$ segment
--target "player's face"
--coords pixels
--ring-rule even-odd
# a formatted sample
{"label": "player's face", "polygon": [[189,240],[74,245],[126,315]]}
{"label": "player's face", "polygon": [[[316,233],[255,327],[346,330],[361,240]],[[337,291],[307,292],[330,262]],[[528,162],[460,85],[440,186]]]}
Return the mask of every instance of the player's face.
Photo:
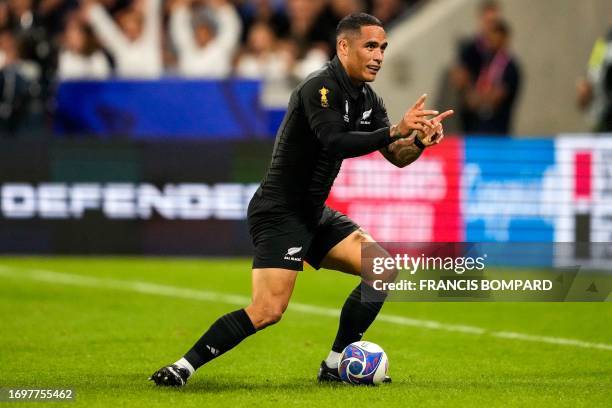
{"label": "player's face", "polygon": [[378,26],[363,26],[361,30],[360,36],[350,39],[347,50],[347,70],[350,77],[356,81],[365,82],[370,82],[374,81],[378,72],[382,66],[385,50],[388,45],[385,32],[383,28]]}

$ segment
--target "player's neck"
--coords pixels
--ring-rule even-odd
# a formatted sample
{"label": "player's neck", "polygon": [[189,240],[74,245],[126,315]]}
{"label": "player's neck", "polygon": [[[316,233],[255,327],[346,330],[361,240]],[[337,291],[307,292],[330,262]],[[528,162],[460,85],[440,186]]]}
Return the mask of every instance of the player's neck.
{"label": "player's neck", "polygon": [[351,76],[350,71],[348,68],[348,63],[344,60],[342,58],[338,57],[339,62],[347,77],[352,84],[357,87],[361,87],[364,83],[363,81],[359,80],[356,79]]}

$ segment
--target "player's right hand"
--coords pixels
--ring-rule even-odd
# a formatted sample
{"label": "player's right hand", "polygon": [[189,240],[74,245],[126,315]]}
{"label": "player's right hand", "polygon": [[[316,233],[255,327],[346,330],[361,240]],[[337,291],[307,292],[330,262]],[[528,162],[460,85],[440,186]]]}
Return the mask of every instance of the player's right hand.
{"label": "player's right hand", "polygon": [[411,108],[407,110],[402,119],[398,124],[397,127],[400,134],[405,137],[409,136],[414,130],[418,131],[425,132],[426,128],[434,129],[435,125],[431,120],[427,119],[428,116],[438,115],[439,112],[434,110],[425,110],[424,108],[427,95],[425,94],[420,97],[417,100]]}
{"label": "player's right hand", "polygon": [[448,110],[433,118],[431,121],[434,125],[434,128],[426,128],[424,132],[418,132],[419,139],[424,146],[428,147],[435,144],[439,144],[444,137],[444,128],[442,123],[444,119],[454,114],[454,110]]}

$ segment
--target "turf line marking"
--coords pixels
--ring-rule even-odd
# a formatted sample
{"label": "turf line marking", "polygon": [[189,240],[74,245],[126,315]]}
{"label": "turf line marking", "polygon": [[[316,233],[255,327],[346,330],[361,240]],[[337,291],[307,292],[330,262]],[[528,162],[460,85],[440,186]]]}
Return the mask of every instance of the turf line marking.
{"label": "turf line marking", "polygon": [[[109,289],[134,292],[153,295],[221,303],[242,306],[251,302],[249,297],[238,295],[224,294],[217,292],[177,287],[140,281],[127,281],[104,278],[99,278],[51,271],[39,269],[19,269],[11,268],[0,265],[0,276],[19,280],[24,279],[55,284],[61,284],[82,287]],[[543,336],[517,332],[489,330],[481,327],[443,323],[436,321],[417,319],[394,315],[381,314],[377,317],[377,321],[399,325],[452,332],[457,332],[476,335],[485,335],[503,339],[533,342],[576,347],[589,349],[612,350],[612,344],[587,342],[582,340],[557,337]],[[341,311],[337,309],[294,302],[290,302],[289,309],[296,312],[338,318]]]}

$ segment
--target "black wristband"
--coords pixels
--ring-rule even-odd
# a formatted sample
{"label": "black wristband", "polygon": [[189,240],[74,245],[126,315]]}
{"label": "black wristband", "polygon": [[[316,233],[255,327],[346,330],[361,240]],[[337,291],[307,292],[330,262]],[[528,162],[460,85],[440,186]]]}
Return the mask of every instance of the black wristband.
{"label": "black wristband", "polygon": [[418,136],[415,136],[414,140],[414,144],[422,150],[424,150],[426,147],[426,145],[420,140]]}

